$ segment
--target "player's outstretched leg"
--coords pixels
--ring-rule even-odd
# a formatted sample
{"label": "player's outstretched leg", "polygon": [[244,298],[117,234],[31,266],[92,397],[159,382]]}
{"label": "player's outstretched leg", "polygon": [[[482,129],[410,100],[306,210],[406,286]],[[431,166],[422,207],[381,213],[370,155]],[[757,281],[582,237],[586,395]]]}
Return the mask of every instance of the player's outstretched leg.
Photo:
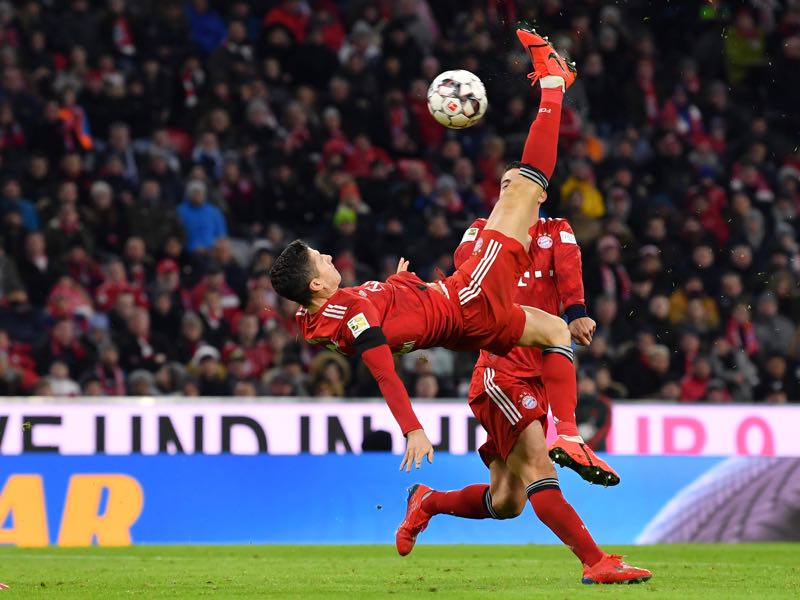
{"label": "player's outstretched leg", "polygon": [[620,483],[620,478],[616,471],[594,453],[579,435],[575,421],[575,407],[577,403],[576,373],[569,329],[563,319],[536,308],[523,306],[526,319],[524,332],[517,345],[542,348],[542,377],[554,417],[558,419],[556,426],[559,434],[550,451],[550,458],[558,464],[576,471],[583,479],[594,484],[613,486]]}
{"label": "player's outstretched leg", "polygon": [[619,556],[607,554],[600,549],[576,512],[563,496],[554,468],[547,458],[547,447],[542,426],[539,421],[533,421],[521,434],[506,461],[509,467],[520,479],[525,487],[525,492],[537,516],[546,525],[570,548],[583,564],[583,583],[636,583],[648,580],[652,576],[649,571],[626,565]]}
{"label": "player's outstretched leg", "polygon": [[528,248],[528,229],[532,214],[537,208],[540,195],[546,187],[555,167],[563,96],[566,89],[574,81],[576,74],[574,67],[562,59],[546,39],[540,36],[533,29],[521,28],[516,32],[520,41],[530,54],[534,69],[530,77],[534,82],[538,81],[542,89],[539,113],[531,126],[522,157],[521,177],[514,178],[497,203],[487,221],[486,230],[494,229],[517,240]]}

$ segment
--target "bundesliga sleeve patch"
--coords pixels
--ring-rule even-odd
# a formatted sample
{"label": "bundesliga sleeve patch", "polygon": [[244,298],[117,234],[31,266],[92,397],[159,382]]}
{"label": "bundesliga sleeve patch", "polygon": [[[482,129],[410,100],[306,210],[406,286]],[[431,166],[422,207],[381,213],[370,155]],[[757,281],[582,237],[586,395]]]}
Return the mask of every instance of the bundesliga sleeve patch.
{"label": "bundesliga sleeve patch", "polygon": [[356,339],[365,331],[371,327],[366,318],[364,313],[359,313],[347,321],[347,325],[350,330],[353,334]]}
{"label": "bundesliga sleeve patch", "polygon": [[566,231],[560,231],[560,238],[562,243],[573,244],[577,244],[575,235]]}
{"label": "bundesliga sleeve patch", "polygon": [[475,227],[471,227],[466,230],[462,238],[460,243],[464,244],[462,243],[473,241],[478,237],[479,229]]}

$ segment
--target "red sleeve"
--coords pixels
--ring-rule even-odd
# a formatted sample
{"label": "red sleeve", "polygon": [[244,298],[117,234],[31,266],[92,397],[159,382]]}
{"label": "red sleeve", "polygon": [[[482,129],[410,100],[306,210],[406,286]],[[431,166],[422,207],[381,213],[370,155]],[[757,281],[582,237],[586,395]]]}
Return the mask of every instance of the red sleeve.
{"label": "red sleeve", "polygon": [[475,220],[465,232],[459,245],[454,252],[454,265],[457,270],[472,254],[475,241],[485,226],[487,221],[484,217]]}
{"label": "red sleeve", "polygon": [[395,369],[393,357],[388,346],[385,343],[364,351],[361,355],[362,359],[374,377],[388,406],[405,436],[411,431],[422,428],[413,410],[408,393]]}
{"label": "red sleeve", "polygon": [[400,426],[404,435],[413,430],[422,428],[414,412],[405,386],[396,371],[393,357],[380,325],[380,320],[376,309],[368,300],[364,299],[350,305],[344,324],[352,341],[347,340],[359,354],[377,382],[382,394],[394,417]]}
{"label": "red sleeve", "polygon": [[582,271],[581,249],[578,245],[573,231],[566,220],[552,221],[557,224],[553,237],[554,245],[555,282],[559,298],[569,321],[585,316],[586,312]]}

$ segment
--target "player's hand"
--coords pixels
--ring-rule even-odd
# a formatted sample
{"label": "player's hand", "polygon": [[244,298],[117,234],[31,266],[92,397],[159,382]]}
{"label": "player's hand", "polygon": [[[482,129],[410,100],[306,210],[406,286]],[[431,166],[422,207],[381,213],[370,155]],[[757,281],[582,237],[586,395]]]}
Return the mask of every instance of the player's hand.
{"label": "player's hand", "polygon": [[406,472],[410,472],[414,463],[417,470],[421,467],[423,457],[427,455],[428,463],[432,464],[434,452],[433,446],[422,428],[412,431],[407,434],[407,447],[406,452],[400,466],[401,471],[405,468]]}
{"label": "player's hand", "polygon": [[408,271],[408,269],[410,262],[402,257],[399,260],[397,269],[396,273],[400,274],[399,273]]}
{"label": "player's hand", "polygon": [[595,321],[589,317],[580,317],[569,323],[569,329],[573,340],[579,344],[587,346],[591,343],[596,327]]}

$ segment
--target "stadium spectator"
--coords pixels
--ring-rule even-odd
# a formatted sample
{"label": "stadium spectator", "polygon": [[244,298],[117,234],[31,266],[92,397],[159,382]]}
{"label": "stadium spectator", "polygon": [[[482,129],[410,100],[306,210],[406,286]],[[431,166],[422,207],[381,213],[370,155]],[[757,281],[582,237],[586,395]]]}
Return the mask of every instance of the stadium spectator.
{"label": "stadium spectator", "polygon": [[[293,307],[278,301],[265,274],[274,256],[294,237],[308,238],[332,252],[348,281],[385,278],[402,251],[422,276],[453,269],[449,258],[466,225],[492,208],[506,160],[518,155],[539,89],[521,85],[524,65],[505,43],[511,29],[507,14],[479,4],[361,2],[345,11],[340,3],[171,1],[152,11],[143,2],[74,0],[60,3],[26,2],[3,5],[9,43],[0,65],[0,219],[0,322],[17,357],[37,357],[22,387],[9,365],[14,393],[74,390],[52,363],[64,362],[71,381],[94,393],[136,389],[156,394],[223,389],[232,394],[275,393],[345,396],[376,391],[356,380],[346,359],[324,368],[313,361],[320,349],[294,347]],[[579,358],[595,379],[611,373],[621,386],[597,381],[598,396],[680,398],[682,381],[695,383],[698,356],[709,356],[711,371],[702,400],[798,400],[796,364],[800,315],[800,157],[796,141],[800,136],[800,47],[794,3],[744,3],[708,14],[681,9],[681,27],[675,27],[670,11],[650,11],[643,21],[640,8],[561,0],[558,13],[532,3],[525,14],[544,22],[577,62],[581,76],[567,94],[559,163],[548,190],[547,216],[568,218],[584,252],[587,299],[600,321],[596,341]],[[472,68],[484,76],[492,108],[477,126],[455,133],[439,126],[429,116],[424,95],[429,81],[448,68]],[[130,322],[147,314],[167,362],[147,363],[159,381],[137,372],[143,346],[131,343]],[[441,394],[463,393],[470,374],[459,358],[431,354]],[[221,353],[204,377],[178,376],[204,344]],[[93,356],[112,341],[119,347],[120,373],[97,375]],[[421,374],[412,355],[401,362],[410,382]],[[217,376],[239,348],[233,378]],[[669,52],[659,52],[662,32],[670,30]],[[469,49],[460,37],[469,30]]]}
{"label": "stadium spectator", "polygon": [[761,382],[755,389],[755,397],[768,403],[781,404],[797,398],[798,390],[796,374],[792,373],[786,359],[782,354],[777,353],[768,356],[765,362],[765,372]]}
{"label": "stadium spectator", "polygon": [[210,250],[218,238],[227,235],[227,229],[224,218],[220,210],[207,202],[207,190],[206,185],[203,181],[196,179],[189,182],[186,187],[186,198],[178,207],[178,215],[186,232],[187,244],[187,249],[191,252],[204,254]]}
{"label": "stadium spectator", "polygon": [[220,352],[212,346],[202,344],[196,351],[191,361],[191,366],[197,378],[198,391],[200,396],[229,396],[232,392],[232,383],[224,367],[220,361]]}

